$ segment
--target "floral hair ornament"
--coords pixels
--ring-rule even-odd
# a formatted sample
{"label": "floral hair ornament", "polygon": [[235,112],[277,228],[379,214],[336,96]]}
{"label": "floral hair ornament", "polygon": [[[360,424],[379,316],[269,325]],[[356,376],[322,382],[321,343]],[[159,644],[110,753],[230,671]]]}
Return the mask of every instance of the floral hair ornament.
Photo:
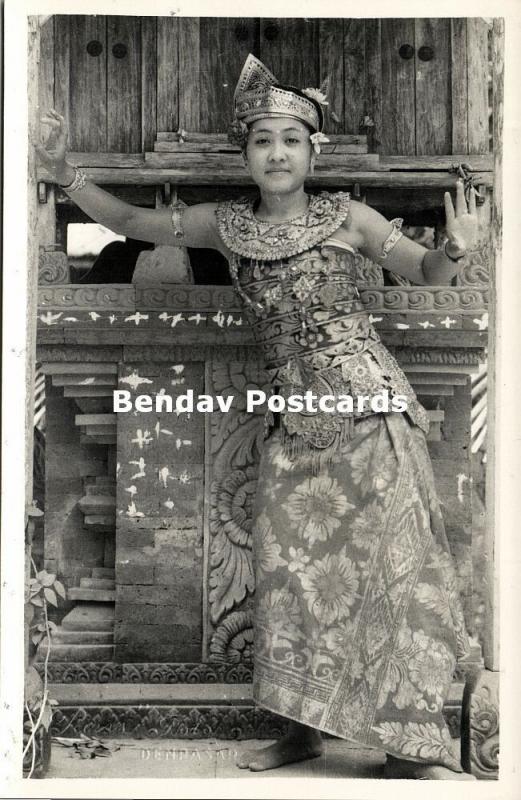
{"label": "floral hair ornament", "polygon": [[317,132],[310,135],[310,140],[313,146],[313,150],[317,156],[320,154],[321,150],[320,144],[327,143],[331,140],[321,132]]}

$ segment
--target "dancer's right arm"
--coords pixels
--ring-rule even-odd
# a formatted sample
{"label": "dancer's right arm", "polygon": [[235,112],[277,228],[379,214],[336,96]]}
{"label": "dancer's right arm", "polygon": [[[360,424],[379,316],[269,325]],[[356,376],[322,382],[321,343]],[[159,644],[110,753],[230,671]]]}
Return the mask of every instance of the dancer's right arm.
{"label": "dancer's right arm", "polygon": [[[222,245],[217,233],[215,217],[216,203],[203,203],[188,207],[184,210],[182,218],[183,236],[175,235],[170,208],[148,209],[132,205],[120,200],[89,181],[82,188],[69,194],[71,199],[91,218],[107,227],[115,233],[128,236],[134,239],[167,245],[221,249]],[[36,144],[36,149],[41,161],[57,182],[64,187],[72,183],[75,177],[75,170],[66,160],[68,131],[64,118],[52,109],[40,120],[52,128],[45,146]]]}

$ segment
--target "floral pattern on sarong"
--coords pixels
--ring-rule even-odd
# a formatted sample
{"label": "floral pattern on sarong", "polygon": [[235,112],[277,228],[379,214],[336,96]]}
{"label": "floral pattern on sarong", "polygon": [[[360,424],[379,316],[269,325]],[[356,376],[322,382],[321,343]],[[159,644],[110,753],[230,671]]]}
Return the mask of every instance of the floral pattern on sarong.
{"label": "floral pattern on sarong", "polygon": [[398,757],[442,764],[458,771],[460,763],[441,711],[458,657],[465,655],[466,635],[457,588],[423,433],[400,414],[391,414],[367,417],[356,424],[354,438],[344,444],[331,464],[312,477],[306,467],[284,455],[277,431],[266,441],[261,461],[254,519],[253,541],[256,564],[254,697],[256,702],[280,714],[366,746],[376,746]]}

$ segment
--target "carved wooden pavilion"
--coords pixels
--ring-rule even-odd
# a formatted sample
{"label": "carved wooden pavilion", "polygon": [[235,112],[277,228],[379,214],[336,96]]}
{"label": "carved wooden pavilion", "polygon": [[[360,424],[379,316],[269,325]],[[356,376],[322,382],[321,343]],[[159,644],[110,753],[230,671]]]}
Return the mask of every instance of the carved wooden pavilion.
{"label": "carved wooden pavilion", "polygon": [[[38,175],[40,270],[37,359],[46,377],[45,509],[44,564],[66,584],[68,598],[49,662],[52,692],[60,701],[53,724],[60,735],[85,733],[181,737],[275,736],[283,721],[254,707],[251,699],[252,587],[250,511],[255,484],[262,417],[244,413],[245,389],[263,384],[262,362],[230,285],[212,285],[217,256],[203,252],[200,272],[206,284],[71,284],[66,255],[68,222],[87,220],[40,168]],[[225,138],[234,83],[248,52],[256,53],[285,83],[315,87],[329,77],[329,138],[309,187],[347,189],[390,216],[404,215],[408,224],[433,225],[439,234],[443,190],[455,186],[454,164],[465,163],[485,199],[481,212],[486,231],[491,205],[494,166],[489,132],[490,27],[481,19],[298,20],[55,16],[40,28],[39,109],[54,107],[70,120],[72,161],[84,167],[88,177],[132,203],[152,207],[169,202],[175,194],[187,203],[253,192],[239,155]],[[497,720],[493,672],[480,672],[488,635],[475,626],[484,589],[474,570],[491,548],[481,535],[484,521],[473,518],[470,441],[471,401],[470,378],[485,358],[491,246],[485,237],[453,286],[386,285],[381,269],[368,262],[360,264],[361,295],[383,339],[399,360],[430,416],[429,446],[471,632],[477,639],[466,674],[470,688],[463,704],[464,673],[456,675],[446,713],[455,737],[463,732],[464,757],[480,777],[493,777],[497,768]],[[118,386],[138,393],[233,393],[237,399],[230,414],[112,414],[112,390]],[[487,733],[482,728],[483,713],[493,726]],[[489,648],[487,667],[498,669]]]}

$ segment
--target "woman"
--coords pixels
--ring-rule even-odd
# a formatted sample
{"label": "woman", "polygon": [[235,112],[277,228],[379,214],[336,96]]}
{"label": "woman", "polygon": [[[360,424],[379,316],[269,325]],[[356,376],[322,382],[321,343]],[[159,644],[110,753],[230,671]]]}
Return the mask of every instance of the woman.
{"label": "woman", "polygon": [[[259,189],[258,205],[245,200],[202,204],[186,208],[150,210],[130,206],[93,185],[66,162],[66,130],[63,118],[52,110],[43,120],[53,128],[46,148],[38,148],[42,160],[62,186],[88,215],[118,233],[157,243],[218,249],[228,259],[233,282],[265,353],[266,365],[278,393],[365,397],[361,405],[335,412],[281,413],[263,448],[254,520],[254,548],[256,568],[254,697],[257,703],[290,719],[288,734],[271,746],[242,754],[237,765],[259,771],[321,754],[321,731],[388,752],[387,776],[448,779],[465,778],[441,712],[457,659],[466,653],[467,637],[425,441],[428,419],[401,369],[382,344],[360,302],[355,269],[359,253],[418,284],[448,283],[478,233],[474,191],[467,206],[461,181],[457,186],[455,211],[449,193],[445,194],[447,243],[443,251],[430,251],[400,235],[399,225],[342,192],[308,196],[303,185],[321,148],[324,98],[319,91],[280,86],[272,74],[255,58],[249,55],[236,88],[233,139],[241,144],[246,165]],[[400,394],[408,403],[405,413],[375,413],[368,400],[385,389],[393,400]]]}

